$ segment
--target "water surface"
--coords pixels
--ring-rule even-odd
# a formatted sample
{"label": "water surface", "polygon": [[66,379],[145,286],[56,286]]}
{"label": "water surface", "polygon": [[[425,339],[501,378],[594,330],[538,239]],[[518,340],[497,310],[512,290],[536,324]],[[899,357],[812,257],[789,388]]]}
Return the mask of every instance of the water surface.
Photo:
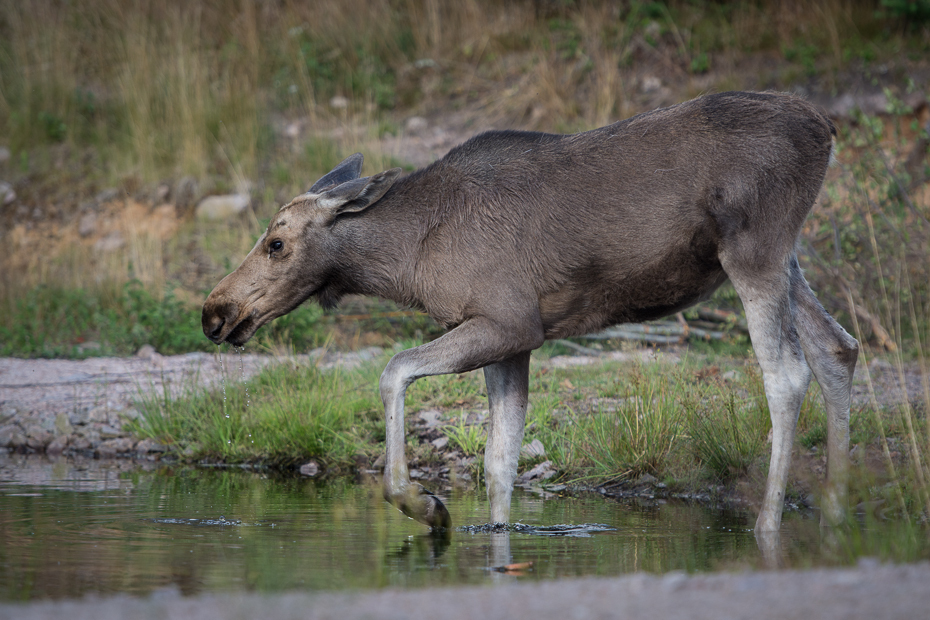
{"label": "water surface", "polygon": [[[384,502],[376,488],[347,482],[318,483],[310,479],[281,477],[253,471],[151,466],[148,471],[130,463],[74,462],[0,455],[0,597],[7,600],[74,597],[92,593],[145,595],[168,587],[184,593],[435,586],[594,575],[610,576],[637,571],[699,571],[759,565],[761,561],[751,529],[751,514],[673,502],[614,502],[596,496],[551,498],[520,491],[515,494],[511,519],[531,526],[596,523],[607,531],[573,531],[566,535],[541,535],[525,531],[506,534],[454,532],[447,540],[437,539]],[[793,564],[816,563],[821,545],[816,519],[787,514],[781,544]],[[484,524],[489,519],[486,498],[473,491],[456,491],[444,498],[457,526]],[[493,569],[510,563],[530,563],[532,568],[504,574]]]}

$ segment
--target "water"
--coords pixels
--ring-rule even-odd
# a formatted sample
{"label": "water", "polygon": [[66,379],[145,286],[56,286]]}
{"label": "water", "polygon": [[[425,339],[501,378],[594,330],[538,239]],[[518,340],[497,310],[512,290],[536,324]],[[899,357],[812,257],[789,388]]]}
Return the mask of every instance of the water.
{"label": "water", "polygon": [[[163,467],[146,471],[130,463],[68,462],[0,455],[0,599],[21,600],[121,593],[144,595],[169,587],[184,593],[416,587],[594,575],[610,576],[637,571],[700,571],[760,565],[749,514],[672,503],[616,503],[597,497],[548,499],[517,491],[511,517],[532,529],[563,524],[603,524],[569,531],[453,532],[448,539],[438,539],[385,503],[376,487],[342,482],[320,483],[307,479],[278,477],[250,471]],[[788,559],[796,564],[816,563],[821,544],[815,519],[788,515],[781,539]],[[482,525],[487,519],[487,501],[474,492],[455,492],[446,503],[457,526]],[[505,573],[496,569],[516,562],[522,569]]]}

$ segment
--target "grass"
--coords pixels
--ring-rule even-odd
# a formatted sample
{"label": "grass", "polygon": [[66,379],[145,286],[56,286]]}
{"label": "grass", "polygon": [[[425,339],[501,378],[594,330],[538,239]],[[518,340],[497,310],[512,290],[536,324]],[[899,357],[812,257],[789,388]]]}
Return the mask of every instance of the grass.
{"label": "grass", "polygon": [[357,371],[334,370],[324,373],[314,366],[297,366],[284,363],[264,371],[244,384],[229,376],[223,379],[223,387],[204,393],[192,387],[185,397],[174,399],[167,394],[143,396],[139,404],[141,416],[135,429],[136,434],[170,445],[187,458],[198,460],[207,459],[233,463],[260,461],[273,466],[287,467],[314,457],[327,467],[338,470],[353,465],[358,457],[371,458],[384,436],[380,399],[372,386],[377,384],[377,374],[373,366]]}

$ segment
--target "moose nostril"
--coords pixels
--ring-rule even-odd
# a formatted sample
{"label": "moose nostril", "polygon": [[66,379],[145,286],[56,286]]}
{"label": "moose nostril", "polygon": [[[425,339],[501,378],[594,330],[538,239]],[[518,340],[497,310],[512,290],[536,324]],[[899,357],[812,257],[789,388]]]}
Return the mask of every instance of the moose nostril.
{"label": "moose nostril", "polygon": [[237,315],[238,311],[238,306],[233,303],[226,303],[216,304],[212,303],[208,300],[203,309],[202,318],[202,328],[205,335],[214,342],[219,343],[223,331],[225,326],[233,321]]}
{"label": "moose nostril", "polygon": [[212,338],[214,338],[218,336],[222,329],[225,324],[225,320],[216,316],[220,320],[215,325],[210,331],[208,335]]}

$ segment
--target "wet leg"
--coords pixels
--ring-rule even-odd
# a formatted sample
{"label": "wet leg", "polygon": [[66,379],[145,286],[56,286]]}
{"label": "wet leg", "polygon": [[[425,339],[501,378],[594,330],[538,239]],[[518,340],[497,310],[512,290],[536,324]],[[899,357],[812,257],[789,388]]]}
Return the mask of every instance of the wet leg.
{"label": "wet leg", "polygon": [[762,277],[755,273],[753,278],[741,277],[739,273],[729,275],[744,305],[753,348],[762,370],[766,397],[768,402],[773,431],[772,452],[764,499],[755,527],[756,532],[778,531],[780,526],[795,431],[800,408],[811,378],[811,372],[806,362],[794,321],[792,303],[789,293],[788,270]]}
{"label": "wet leg", "polygon": [[791,293],[797,310],[796,323],[804,353],[824,396],[827,419],[827,479],[821,504],[821,524],[826,525],[836,525],[844,519],[847,505],[849,458],[849,421],[852,381],[858,354],[858,343],[828,314],[817,300],[803,276],[795,259],[791,267]]}
{"label": "wet leg", "polygon": [[484,367],[490,410],[490,422],[485,458],[485,475],[492,522],[507,522],[509,517],[513,484],[517,474],[518,459],[523,437],[528,395],[528,375],[530,355],[528,350],[504,361]]}
{"label": "wet leg", "polygon": [[465,372],[500,362],[541,345],[543,341],[542,328],[535,313],[536,322],[524,320],[516,326],[481,317],[471,319],[445,335],[429,343],[400,352],[391,359],[381,376],[380,385],[381,397],[385,407],[386,431],[386,454],[383,488],[384,498],[410,517],[434,528],[448,528],[451,524],[451,518],[440,500],[419,485],[410,481],[405,455],[404,398],[407,387],[417,379],[427,376]]}

